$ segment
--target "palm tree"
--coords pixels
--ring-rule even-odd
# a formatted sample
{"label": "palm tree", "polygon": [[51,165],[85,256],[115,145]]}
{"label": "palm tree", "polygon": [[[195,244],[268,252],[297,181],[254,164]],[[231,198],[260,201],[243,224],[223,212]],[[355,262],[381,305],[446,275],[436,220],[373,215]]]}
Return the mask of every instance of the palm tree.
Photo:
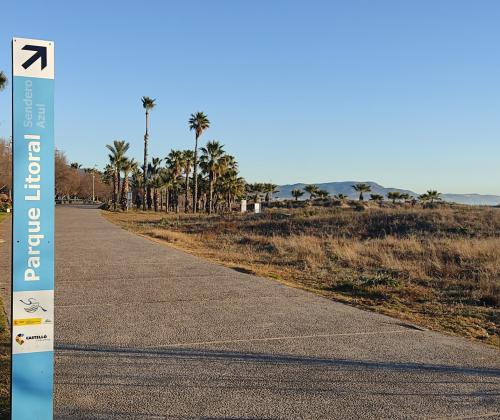
{"label": "palm tree", "polygon": [[303,191],[300,189],[292,189],[291,193],[292,195],[295,199],[295,201],[299,201],[297,200],[304,195],[304,191]]}
{"label": "palm tree", "polygon": [[154,108],[156,104],[155,101],[157,100],[146,96],[143,96],[141,99],[143,107],[145,111],[146,121],[146,126],[144,138],[144,162],[143,166],[144,170],[143,194],[143,210],[146,210],[147,182],[148,182],[147,170],[148,166],[148,150],[149,128],[149,115],[150,111]]}
{"label": "palm tree", "polygon": [[378,194],[370,194],[370,199],[371,201],[375,201],[380,202],[384,200],[384,197],[382,195]]}
{"label": "palm tree", "polygon": [[365,192],[369,192],[371,191],[371,187],[368,184],[364,183],[360,183],[358,184],[352,185],[352,187],[355,191],[359,192],[359,201],[363,201],[364,200],[363,193]]}
{"label": "palm tree", "polygon": [[349,198],[348,197],[348,196],[344,194],[340,193],[336,195],[333,197],[341,201],[343,201]]}
{"label": "palm tree", "polygon": [[127,158],[122,165],[123,176],[123,180],[121,192],[121,209],[125,212],[128,208],[128,203],[129,181],[129,177],[131,173],[137,170],[137,162],[133,158],[129,160]]}
{"label": "palm tree", "polygon": [[441,195],[437,190],[428,190],[426,194],[432,205],[435,202],[433,201],[438,201],[442,200]]}
{"label": "palm tree", "polygon": [[189,177],[194,160],[194,154],[192,150],[183,150],[182,153],[182,159],[183,167],[185,178],[185,201],[184,206],[185,212],[188,212],[189,206]]}
{"label": "palm tree", "polygon": [[305,191],[310,194],[310,198],[311,200],[317,195],[319,191],[319,187],[317,185],[311,184],[310,185],[306,185],[304,188]]}
{"label": "palm tree", "polygon": [[401,199],[401,193],[400,193],[397,191],[392,191],[387,193],[387,198],[391,200],[392,200],[393,204],[397,203],[396,202],[396,200]]}
{"label": "palm tree", "polygon": [[193,189],[193,213],[197,213],[198,197],[198,184],[197,167],[198,163],[197,158],[198,154],[198,138],[202,135],[204,131],[210,127],[210,122],[207,117],[203,112],[198,112],[195,114],[191,114],[190,118],[188,122],[190,130],[194,130],[195,134],[194,162],[193,171],[194,184]]}
{"label": "palm tree", "polygon": [[[152,204],[154,207],[154,211],[157,212],[158,210],[158,190],[157,183],[156,183],[147,186],[148,204],[148,209],[150,209]],[[148,166],[148,171],[147,169],[148,177],[152,180],[156,180],[160,172],[160,166],[162,159],[153,157],[151,162]],[[151,197],[151,189],[153,189],[153,194],[152,201],[148,199]]]}
{"label": "palm tree", "polygon": [[329,197],[329,192],[325,190],[318,190],[317,195],[319,198],[324,199],[325,199]]}
{"label": "palm tree", "polygon": [[410,195],[407,193],[401,193],[400,195],[400,199],[404,201],[408,200],[410,199]]}
{"label": "palm tree", "polygon": [[204,173],[208,174],[209,183],[208,206],[208,211],[210,215],[213,210],[213,196],[216,179],[224,170],[227,163],[225,152],[222,145],[217,141],[214,140],[207,143],[206,147],[201,148],[202,154],[200,160],[200,165]]}
{"label": "palm tree", "polygon": [[230,212],[232,203],[234,202],[236,198],[243,198],[245,195],[245,182],[242,177],[238,177],[238,173],[236,169],[229,168],[220,176],[217,183],[216,188],[225,199],[225,208]]}
{"label": "palm tree", "polygon": [[118,195],[120,191],[120,176],[122,170],[122,166],[126,160],[126,156],[125,155],[131,145],[127,142],[123,141],[115,140],[112,145],[106,145],[106,148],[111,152],[108,155],[110,163],[113,167],[114,171],[113,194],[113,206],[115,211],[118,199]]}
{"label": "palm tree", "polygon": [[0,71],[0,91],[4,90],[8,83],[8,81],[7,77],[3,71]]}
{"label": "palm tree", "polygon": [[261,194],[263,194],[264,185],[261,183],[254,183],[252,184],[247,184],[246,186],[246,190],[248,194],[252,196],[254,203],[259,203],[261,200]]}
{"label": "palm tree", "polygon": [[170,186],[170,190],[173,193],[172,200],[169,200],[177,212],[178,210],[179,195],[180,183],[180,178],[182,177],[182,173],[184,165],[183,158],[183,152],[179,150],[171,150],[169,154],[165,159],[166,166],[169,172]]}
{"label": "palm tree", "polygon": [[140,169],[138,165],[136,165],[136,167],[132,170],[131,175],[132,173],[132,191],[135,198],[134,199],[137,209],[139,209],[140,208],[142,204],[142,200],[139,192],[142,191],[143,187],[143,176],[144,170]]}
{"label": "palm tree", "polygon": [[279,190],[277,190],[277,185],[272,183],[264,183],[263,186],[263,191],[265,194],[265,200],[268,205],[271,202],[273,198],[273,194],[279,192]]}

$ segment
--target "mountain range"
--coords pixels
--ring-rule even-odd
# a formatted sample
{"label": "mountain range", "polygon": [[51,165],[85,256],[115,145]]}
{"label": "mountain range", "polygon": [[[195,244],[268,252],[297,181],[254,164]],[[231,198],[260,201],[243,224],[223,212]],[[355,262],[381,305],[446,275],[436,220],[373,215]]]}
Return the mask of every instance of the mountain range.
{"label": "mountain range", "polygon": [[[462,194],[444,193],[440,195],[444,201],[472,205],[500,205],[500,196],[496,195],[485,195],[472,193],[470,194]],[[332,182],[315,184],[321,189],[328,191],[329,195],[343,194],[355,200],[360,195],[353,190],[352,185],[362,183],[359,181],[342,181],[340,182]],[[395,191],[402,193],[406,193],[414,197],[418,197],[418,194],[410,190],[398,188],[385,187],[375,182],[368,181],[361,182],[367,184],[371,187],[371,193],[386,196],[388,192]],[[309,184],[299,183],[278,186],[279,193],[274,194],[274,198],[283,199],[292,199],[291,191],[294,189],[302,189]],[[364,193],[365,199],[369,198],[369,194]],[[309,196],[306,192],[303,198]]]}

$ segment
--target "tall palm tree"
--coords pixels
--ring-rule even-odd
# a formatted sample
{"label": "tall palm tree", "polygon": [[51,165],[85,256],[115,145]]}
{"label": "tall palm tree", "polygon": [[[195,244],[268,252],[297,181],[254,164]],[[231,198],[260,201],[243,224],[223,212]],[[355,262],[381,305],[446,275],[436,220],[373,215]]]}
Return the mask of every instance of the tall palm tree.
{"label": "tall palm tree", "polygon": [[113,167],[115,172],[114,179],[113,206],[116,211],[116,207],[120,190],[121,176],[122,166],[126,160],[126,153],[131,145],[127,142],[118,140],[114,140],[112,145],[106,145],[106,147],[110,152],[108,155],[110,163]]}
{"label": "tall palm tree", "polygon": [[185,212],[188,212],[189,206],[189,177],[194,160],[194,154],[192,150],[183,150],[182,153],[182,158],[183,168],[185,179],[185,201],[184,206]]}
{"label": "tall palm tree", "polygon": [[152,109],[156,106],[155,99],[145,96],[141,98],[143,108],[145,109],[146,125],[144,139],[144,168],[143,197],[143,210],[146,210],[146,202],[148,174],[147,175],[148,161],[148,151],[149,129],[149,114]]}
{"label": "tall palm tree", "polygon": [[8,81],[7,77],[3,71],[0,71],[0,91],[4,90],[7,85]]}
{"label": "tall palm tree", "polygon": [[213,199],[215,183],[219,174],[223,172],[228,163],[223,146],[218,141],[212,140],[214,141],[209,141],[205,147],[201,148],[202,154],[200,160],[200,165],[202,169],[208,176],[209,181],[208,204],[208,211],[210,215],[213,210]]}
{"label": "tall palm tree", "polygon": [[190,118],[188,122],[189,126],[189,129],[195,131],[195,143],[194,154],[193,175],[194,182],[193,191],[193,213],[197,213],[198,197],[198,178],[197,174],[198,156],[198,138],[202,135],[204,131],[210,127],[210,122],[207,117],[203,112],[198,112],[194,114],[191,114]]}
{"label": "tall palm tree", "polygon": [[304,195],[304,191],[303,191],[300,189],[292,189],[291,193],[292,195],[295,199],[295,201],[299,201],[297,200]]}
{"label": "tall palm tree", "polygon": [[306,185],[304,188],[305,191],[310,194],[310,198],[311,200],[317,195],[319,191],[319,187],[318,186],[314,184],[309,184],[311,185]]}
{"label": "tall palm tree", "polygon": [[371,188],[368,184],[364,183],[360,183],[358,184],[352,185],[352,187],[355,191],[359,192],[359,201],[363,201],[364,200],[363,193],[372,191],[371,190]]}
{"label": "tall palm tree", "polygon": [[123,176],[123,180],[121,192],[121,198],[120,202],[122,211],[126,211],[128,208],[128,203],[129,181],[129,175],[137,169],[137,162],[133,159],[127,159],[123,162],[122,166]]}

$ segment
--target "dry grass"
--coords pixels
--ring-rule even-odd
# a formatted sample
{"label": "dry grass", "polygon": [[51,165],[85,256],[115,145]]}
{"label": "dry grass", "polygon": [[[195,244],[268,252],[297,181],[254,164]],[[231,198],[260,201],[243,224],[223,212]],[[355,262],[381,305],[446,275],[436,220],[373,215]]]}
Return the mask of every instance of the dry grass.
{"label": "dry grass", "polygon": [[9,405],[10,401],[10,334],[8,329],[7,322],[3,309],[3,304],[0,298],[0,418],[9,418],[10,409]]}
{"label": "dry grass", "polygon": [[230,215],[224,216],[172,215],[139,212],[119,213],[105,213],[106,217],[126,228],[229,266],[273,278],[291,285],[304,288],[337,300],[404,319],[429,328],[477,339],[499,346],[500,282],[500,209],[460,207],[429,210],[415,209],[370,209],[361,212],[348,209],[328,208],[281,209],[269,210],[263,215]]}
{"label": "dry grass", "polygon": [[9,213],[4,212],[0,212],[0,223],[9,216]]}

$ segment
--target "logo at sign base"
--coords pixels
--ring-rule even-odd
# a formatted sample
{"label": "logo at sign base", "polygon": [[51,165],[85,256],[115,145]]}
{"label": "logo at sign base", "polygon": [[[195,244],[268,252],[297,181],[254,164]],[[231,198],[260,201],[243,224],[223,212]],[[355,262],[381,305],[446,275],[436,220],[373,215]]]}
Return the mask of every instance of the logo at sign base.
{"label": "logo at sign base", "polygon": [[19,345],[23,345],[25,341],[23,338],[24,336],[25,335],[21,333],[16,336],[16,341]]}

